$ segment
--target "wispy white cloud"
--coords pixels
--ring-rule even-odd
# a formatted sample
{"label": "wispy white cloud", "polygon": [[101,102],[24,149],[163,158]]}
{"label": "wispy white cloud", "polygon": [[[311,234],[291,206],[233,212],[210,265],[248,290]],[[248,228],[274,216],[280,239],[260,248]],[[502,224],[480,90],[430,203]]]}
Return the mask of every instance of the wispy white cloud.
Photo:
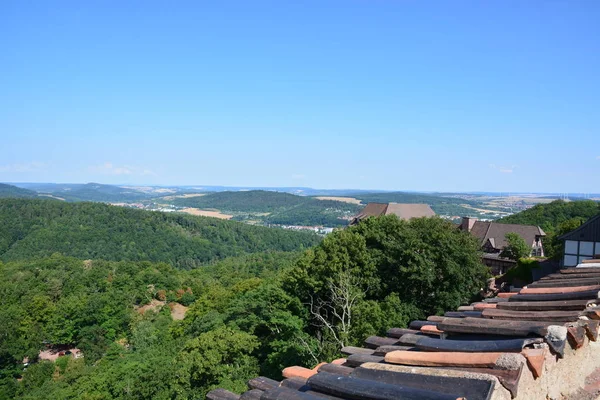
{"label": "wispy white cloud", "polygon": [[33,172],[37,172],[41,171],[46,170],[48,166],[46,163],[35,161],[31,162],[25,163],[18,163],[6,165],[0,165],[0,172],[13,172],[18,173]]}
{"label": "wispy white cloud", "polygon": [[106,162],[103,164],[88,167],[88,170],[93,173],[102,175],[106,175],[125,176],[129,175],[144,176],[156,176],[156,173],[148,169],[130,165],[115,165],[110,162]]}
{"label": "wispy white cloud", "polygon": [[517,165],[513,165],[509,167],[507,166],[498,166],[495,164],[489,164],[489,167],[498,171],[502,173],[513,173],[515,169],[519,168],[518,167]]}
{"label": "wispy white cloud", "polygon": [[599,160],[600,160],[600,156],[597,156],[596,159]]}

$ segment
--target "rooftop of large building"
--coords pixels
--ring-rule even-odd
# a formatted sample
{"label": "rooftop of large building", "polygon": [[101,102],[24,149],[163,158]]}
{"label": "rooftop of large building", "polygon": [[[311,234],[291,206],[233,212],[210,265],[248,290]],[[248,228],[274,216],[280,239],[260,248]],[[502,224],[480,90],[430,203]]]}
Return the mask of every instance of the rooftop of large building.
{"label": "rooftop of large building", "polygon": [[367,204],[354,218],[350,224],[354,224],[365,218],[393,214],[397,216],[401,219],[407,220],[420,217],[430,217],[436,215],[429,205],[425,204],[416,204],[390,203],[376,203],[372,202]]}

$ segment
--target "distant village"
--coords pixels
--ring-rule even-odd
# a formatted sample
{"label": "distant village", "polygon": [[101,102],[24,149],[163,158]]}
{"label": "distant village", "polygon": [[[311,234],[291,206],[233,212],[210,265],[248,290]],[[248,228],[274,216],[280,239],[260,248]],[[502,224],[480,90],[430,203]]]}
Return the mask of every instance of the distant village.
{"label": "distant village", "polygon": [[[410,204],[388,203],[383,205],[379,203],[368,203],[357,215],[344,217],[341,219],[347,219],[350,226],[358,220],[367,216],[372,216],[394,214],[403,219],[409,219],[413,217],[424,216],[432,216],[437,214],[426,204]],[[490,222],[495,220],[532,207],[535,204],[515,200],[507,199],[502,201],[497,205],[502,208],[510,209],[510,212],[494,211],[489,211],[483,214],[478,214],[478,220],[482,222]],[[189,213],[191,209],[188,207],[179,206],[154,202],[134,202],[130,203],[122,202],[116,203],[109,203],[113,205],[149,211],[156,211],[168,213],[176,212]],[[333,232],[334,227],[322,226],[318,225],[314,226],[283,224],[274,224],[264,223],[265,226],[290,230],[305,231],[310,231],[323,236]],[[455,215],[439,215],[440,218],[460,224],[463,216]],[[257,221],[251,219],[241,221],[247,223],[256,225]],[[193,215],[204,215],[200,209],[200,214],[193,213]],[[207,216],[213,216],[208,213],[213,211],[207,211]],[[465,197],[466,200],[470,199]]]}

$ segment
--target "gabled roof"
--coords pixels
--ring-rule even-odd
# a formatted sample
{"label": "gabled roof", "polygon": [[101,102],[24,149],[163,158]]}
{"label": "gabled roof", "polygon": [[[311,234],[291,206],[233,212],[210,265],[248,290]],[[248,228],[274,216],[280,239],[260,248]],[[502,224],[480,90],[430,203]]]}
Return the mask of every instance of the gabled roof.
{"label": "gabled roof", "polygon": [[368,203],[354,218],[360,220],[369,217],[375,217],[385,215],[388,205],[387,203]]}
{"label": "gabled roof", "polygon": [[435,212],[426,204],[412,204],[390,203],[368,203],[354,218],[351,224],[354,224],[365,218],[392,214],[396,215],[401,219],[408,220],[412,218],[436,216]]}
{"label": "gabled roof", "polygon": [[395,214],[401,219],[410,220],[408,219],[423,217],[430,217],[436,215],[429,205],[425,204],[409,204],[389,203],[388,207],[386,211],[386,215]]}
{"label": "gabled roof", "polygon": [[505,224],[482,221],[476,221],[473,226],[470,232],[480,240],[481,246],[488,242],[496,249],[502,249],[508,244],[504,236],[508,233],[516,233],[524,239],[528,245],[532,245],[535,241],[536,237],[545,236],[545,232],[538,226],[529,225]]}
{"label": "gabled roof", "polygon": [[596,216],[591,218],[584,223],[576,229],[561,236],[557,239],[564,240],[571,240],[596,241],[600,241],[600,213]]}

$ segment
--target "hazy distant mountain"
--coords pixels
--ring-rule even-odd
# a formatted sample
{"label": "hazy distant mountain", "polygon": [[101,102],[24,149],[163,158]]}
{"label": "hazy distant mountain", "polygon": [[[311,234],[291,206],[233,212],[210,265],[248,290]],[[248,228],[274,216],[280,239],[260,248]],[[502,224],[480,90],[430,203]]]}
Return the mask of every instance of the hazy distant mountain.
{"label": "hazy distant mountain", "polygon": [[34,191],[21,188],[12,185],[0,183],[0,198],[34,198],[38,196],[36,192]]}
{"label": "hazy distant mountain", "polygon": [[[307,196],[347,196],[362,193],[381,193],[387,191],[379,190],[341,189],[317,189],[306,187],[257,187],[235,186],[193,185],[169,186],[171,185],[101,185],[104,187],[113,187],[126,192],[132,191],[139,192],[157,197],[163,195],[189,193],[207,193],[212,192],[261,190],[275,192],[281,192]],[[95,183],[81,184],[57,183],[13,183],[14,186],[45,193],[55,193],[74,192],[90,185],[99,185]]]}
{"label": "hazy distant mountain", "polygon": [[41,194],[48,194],[69,201],[83,201],[106,202],[128,202],[137,201],[153,197],[153,195],[134,188],[95,183],[79,184],[32,183],[17,183],[20,187],[35,191]]}

